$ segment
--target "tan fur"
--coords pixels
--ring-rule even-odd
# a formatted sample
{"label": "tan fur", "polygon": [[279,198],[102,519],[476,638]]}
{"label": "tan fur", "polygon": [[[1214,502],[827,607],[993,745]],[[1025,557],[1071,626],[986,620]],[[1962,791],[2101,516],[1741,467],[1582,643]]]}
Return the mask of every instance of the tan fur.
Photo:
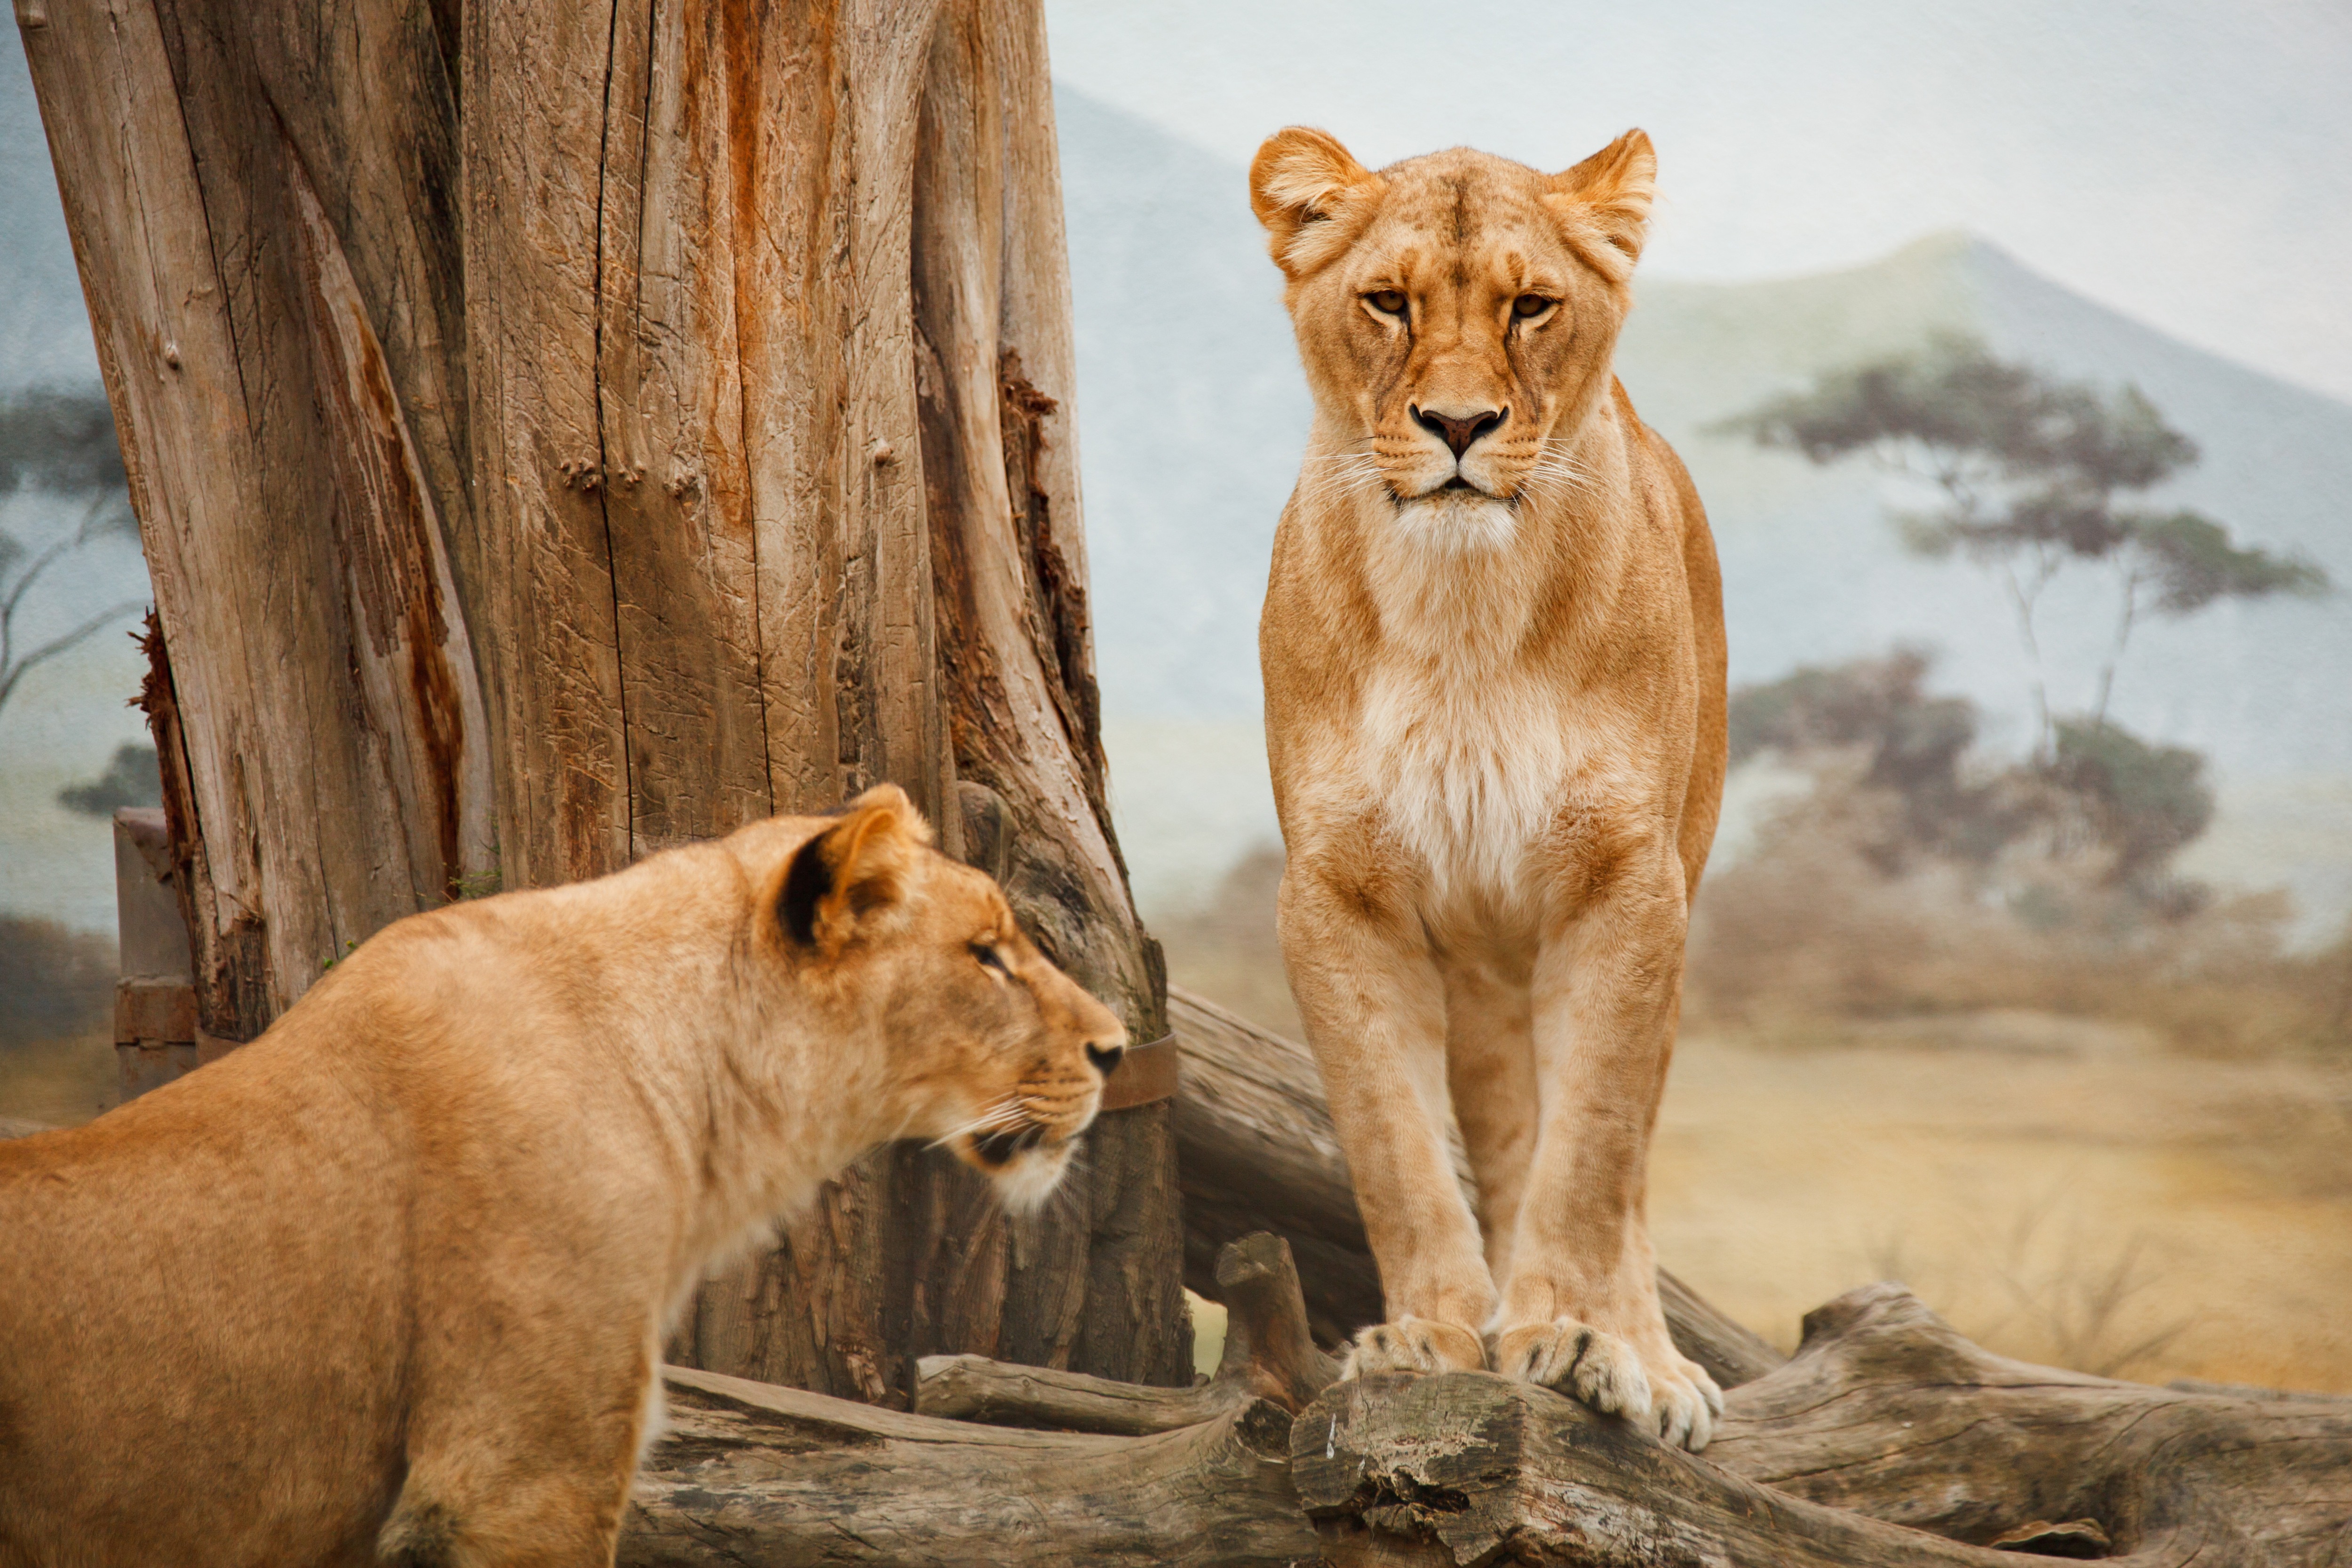
{"label": "tan fur", "polygon": [[[1675,455],[1638,420],[1611,369],[1655,178],[1649,140],[1636,131],[1558,176],[1459,148],[1370,173],[1325,132],[1292,128],[1267,141],[1252,167],[1253,205],[1270,236],[1318,413],[1297,487],[1279,525],[1261,631],[1268,746],[1288,857],[1279,910],[1284,955],[1349,1160],[1392,1320],[1359,1336],[1349,1371],[1492,1367],[1563,1388],[1695,1448],[1706,1444],[1721,1397],[1703,1371],[1675,1351],[1662,1319],[1643,1211],[1647,1147],[1672,1048],[1687,913],[1716,826],[1725,763],[1724,647],[1718,574],[1702,508]],[[1448,1111],[1459,1121],[1477,1179],[1475,1215],[1454,1183],[1444,1144]]]}
{"label": "tan fur", "polygon": [[[344,960],[259,1040],[83,1128],[0,1144],[0,1555],[4,1564],[610,1564],[632,1474],[657,1423],[659,1347],[698,1279],[865,1150],[897,1136],[945,1140],[1026,1202],[1049,1191],[1095,1111],[1122,1026],[1024,941],[992,881],[926,848],[929,834],[897,787],[881,785],[836,818],[774,818],[593,882],[467,903],[397,922]],[[791,865],[803,849],[822,858],[806,942],[783,921]]]}

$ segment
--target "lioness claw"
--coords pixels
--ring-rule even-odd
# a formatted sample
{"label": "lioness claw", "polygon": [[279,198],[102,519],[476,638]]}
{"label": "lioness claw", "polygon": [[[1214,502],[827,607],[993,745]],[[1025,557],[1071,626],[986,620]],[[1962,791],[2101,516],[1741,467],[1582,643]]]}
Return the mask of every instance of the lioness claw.
{"label": "lioness claw", "polygon": [[1486,1361],[1477,1335],[1464,1328],[1433,1321],[1407,1318],[1392,1322],[1372,1325],[1359,1332],[1344,1358],[1340,1374],[1343,1381],[1383,1372],[1425,1373],[1483,1369]]}
{"label": "lioness claw", "polygon": [[1706,1447],[1722,1410],[1722,1395],[1709,1373],[1676,1353],[1669,1365],[1649,1364],[1629,1341],[1563,1316],[1547,1324],[1533,1325],[1504,1333],[1496,1341],[1495,1363],[1498,1372],[1559,1391],[1601,1413],[1617,1415],[1671,1446],[1696,1452]]}

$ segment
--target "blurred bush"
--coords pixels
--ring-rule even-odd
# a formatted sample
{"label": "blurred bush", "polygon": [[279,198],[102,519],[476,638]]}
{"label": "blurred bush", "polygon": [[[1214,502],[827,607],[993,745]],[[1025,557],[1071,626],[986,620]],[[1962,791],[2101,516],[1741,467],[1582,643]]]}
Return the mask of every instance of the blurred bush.
{"label": "blurred bush", "polygon": [[0,915],[0,1048],[110,1028],[110,1013],[119,964],[113,942],[105,937],[71,930],[51,921]]}
{"label": "blurred bush", "polygon": [[1998,764],[1972,757],[1978,716],[1967,700],[1926,692],[1927,658],[1906,651],[1830,669],[1811,669],[1734,693],[1730,716],[1734,763],[1767,756],[1811,774],[1811,791],[1783,807],[1759,835],[1759,849],[1740,863],[1709,871],[1694,912],[1686,1012],[1695,1021],[1768,1030],[1827,1021],[2015,1006],[2147,1025],[2180,1047],[2222,1053],[2347,1047],[2352,1040],[2352,932],[2323,952],[2294,952],[2284,938],[2294,910],[2282,892],[2214,900],[2210,890],[2173,874],[2170,858],[2208,826],[2214,803],[2197,752],[2147,743],[2112,724],[2063,721],[2049,760]]}

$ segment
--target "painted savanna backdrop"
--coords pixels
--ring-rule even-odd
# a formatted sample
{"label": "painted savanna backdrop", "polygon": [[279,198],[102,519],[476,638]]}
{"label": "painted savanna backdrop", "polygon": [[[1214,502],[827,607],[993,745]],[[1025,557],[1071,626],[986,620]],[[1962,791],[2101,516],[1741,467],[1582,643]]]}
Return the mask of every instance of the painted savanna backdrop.
{"label": "painted savanna backdrop", "polygon": [[[1653,1216],[1667,1264],[1784,1345],[1803,1310],[1861,1280],[1897,1277],[1993,1348],[2104,1373],[2352,1390],[2352,19],[2330,5],[1495,4],[1461,16],[1401,3],[1058,0],[1048,6],[1078,330],[1080,437],[1114,803],[1139,898],[1178,980],[1280,1030],[1297,1029],[1271,931],[1280,857],[1261,742],[1254,631],[1274,522],[1294,476],[1308,408],[1242,173],[1259,138],[1287,121],[1323,124],[1372,164],[1457,142],[1559,167],[1638,122],[1660,145],[1663,195],[1619,364],[1635,404],[1688,460],[1714,520],[1727,578],[1738,767],[1691,943],[1689,999],[1654,1170]],[[13,31],[0,58],[0,1116],[65,1121],[98,1113],[114,1094],[106,1011],[115,972],[110,812],[153,797],[132,638],[147,593],[31,89]]]}

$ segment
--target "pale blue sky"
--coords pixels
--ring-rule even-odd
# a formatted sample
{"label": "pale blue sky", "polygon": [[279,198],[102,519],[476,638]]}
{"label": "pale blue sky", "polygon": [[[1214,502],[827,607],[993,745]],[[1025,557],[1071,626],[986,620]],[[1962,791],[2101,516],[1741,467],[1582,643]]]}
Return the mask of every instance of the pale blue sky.
{"label": "pale blue sky", "polygon": [[2352,390],[2352,6],[2336,0],[2159,0],[2041,4],[2029,0],[1817,0],[1773,6],[1717,0],[1644,0],[1641,5],[1496,0],[1461,8],[1417,0],[1046,0],[1056,77],[1241,163],[1282,123],[1322,124],[1372,164],[1461,142],[1552,167],[1571,162],[1635,123],[1660,144],[1662,202],[1648,268],[1658,275],[1732,279],[1816,270],[1868,259],[1930,230],[1962,227],[1991,238],[2038,271],[2199,344],[2342,398]]}

